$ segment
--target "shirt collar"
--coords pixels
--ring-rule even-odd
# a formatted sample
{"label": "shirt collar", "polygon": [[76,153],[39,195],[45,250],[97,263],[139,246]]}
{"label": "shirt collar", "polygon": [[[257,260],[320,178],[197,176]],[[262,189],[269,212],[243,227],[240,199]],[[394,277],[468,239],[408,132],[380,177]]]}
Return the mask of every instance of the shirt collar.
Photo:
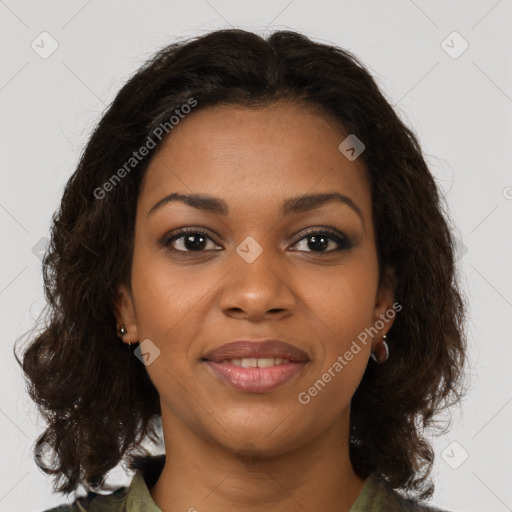
{"label": "shirt collar", "polygon": [[[165,454],[157,456],[152,456],[142,460],[134,476],[133,477],[126,496],[126,512],[162,512],[152,499],[149,489],[155,484],[159,477],[165,463]],[[374,472],[366,480],[360,493],[349,512],[361,512],[373,509],[382,498],[390,492]]]}
{"label": "shirt collar", "polygon": [[165,455],[159,455],[146,458],[140,464],[130,484],[126,497],[126,512],[162,512],[160,508],[156,505],[151,496],[149,489],[155,484],[159,477],[165,463]]}

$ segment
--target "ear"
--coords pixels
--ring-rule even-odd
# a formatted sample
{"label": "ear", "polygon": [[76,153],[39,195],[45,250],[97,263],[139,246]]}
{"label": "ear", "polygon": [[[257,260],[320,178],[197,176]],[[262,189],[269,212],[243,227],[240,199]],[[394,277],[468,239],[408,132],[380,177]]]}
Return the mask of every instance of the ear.
{"label": "ear", "polygon": [[118,333],[122,325],[125,326],[127,333],[121,338],[124,343],[134,343],[139,341],[134,304],[131,293],[125,285],[119,285],[117,292],[117,296],[115,300],[114,307],[116,322],[116,329]]}
{"label": "ear", "polygon": [[394,292],[396,280],[394,270],[390,268],[386,270],[376,295],[376,298],[373,317],[373,326],[379,331],[374,337],[372,345],[372,351],[376,344],[382,340],[383,335],[387,334],[394,322],[396,316],[396,312],[401,310],[401,306],[395,304],[394,297]]}

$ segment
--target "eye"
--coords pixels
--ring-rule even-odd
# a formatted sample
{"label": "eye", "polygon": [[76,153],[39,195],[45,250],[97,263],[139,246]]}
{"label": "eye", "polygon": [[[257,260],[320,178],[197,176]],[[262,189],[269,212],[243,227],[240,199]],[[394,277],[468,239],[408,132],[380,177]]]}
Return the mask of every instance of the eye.
{"label": "eye", "polygon": [[[302,245],[303,249],[299,249],[299,251],[321,253],[330,253],[343,250],[347,250],[353,247],[353,244],[347,238],[337,231],[330,228],[313,228],[309,230],[296,242],[292,245]],[[330,246],[331,246],[331,250],[325,250]],[[308,251],[309,247],[312,249]]]}
{"label": "eye", "polygon": [[[177,252],[202,252],[206,250],[215,250],[219,247],[211,237],[206,232],[196,228],[190,228],[186,229],[183,229],[171,236],[167,236],[161,241],[162,245]],[[209,242],[211,242],[212,247],[207,248]]]}
{"label": "eye", "polygon": [[[312,252],[322,254],[351,249],[353,245],[348,238],[332,228],[320,227],[312,228],[305,232],[292,246],[303,246],[297,250],[300,252]],[[223,250],[208,233],[198,228],[184,228],[173,234],[167,235],[161,240],[161,244],[172,251],[184,253],[200,253],[209,250]]]}

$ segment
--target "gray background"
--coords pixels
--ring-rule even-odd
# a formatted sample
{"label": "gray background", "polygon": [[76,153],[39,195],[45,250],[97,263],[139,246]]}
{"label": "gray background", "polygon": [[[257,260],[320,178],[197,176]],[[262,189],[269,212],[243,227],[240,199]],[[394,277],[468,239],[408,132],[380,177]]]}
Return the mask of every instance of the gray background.
{"label": "gray background", "polygon": [[[12,355],[13,341],[28,329],[44,304],[40,256],[53,212],[57,207],[65,182],[74,169],[91,130],[124,82],[156,49],[175,40],[231,26],[263,33],[284,28],[299,30],[318,41],[337,44],[355,53],[365,64],[406,123],[417,133],[432,171],[444,191],[460,238],[459,260],[463,285],[470,304],[468,329],[471,358],[472,389],[460,408],[452,410],[453,429],[446,435],[433,440],[437,458],[433,474],[437,488],[432,503],[452,510],[498,512],[512,510],[512,441],[511,329],[512,303],[512,252],[511,229],[512,199],[512,44],[512,0],[450,1],[401,0],[391,1],[342,1],[318,2],[299,0],[244,2],[216,0],[122,2],[92,0],[40,1],[0,0],[0,50],[1,166],[0,215],[1,237],[0,313],[2,327],[0,373],[0,511],[39,511],[67,500],[61,495],[52,495],[51,482],[32,461],[31,450],[44,425],[26,394],[21,372]],[[114,471],[112,482],[129,481],[130,475]],[[44,59],[52,44],[59,44],[55,52]]]}

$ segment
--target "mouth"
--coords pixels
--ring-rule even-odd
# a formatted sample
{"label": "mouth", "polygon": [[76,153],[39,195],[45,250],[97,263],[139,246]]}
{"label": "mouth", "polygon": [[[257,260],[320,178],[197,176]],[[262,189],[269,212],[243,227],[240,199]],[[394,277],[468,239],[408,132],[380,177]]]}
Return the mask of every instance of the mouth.
{"label": "mouth", "polygon": [[299,348],[279,340],[270,340],[258,341],[240,340],[223,345],[212,351],[208,352],[202,360],[209,368],[212,374],[230,387],[244,392],[255,393],[265,393],[271,391],[298,376],[309,361],[308,355]]}

